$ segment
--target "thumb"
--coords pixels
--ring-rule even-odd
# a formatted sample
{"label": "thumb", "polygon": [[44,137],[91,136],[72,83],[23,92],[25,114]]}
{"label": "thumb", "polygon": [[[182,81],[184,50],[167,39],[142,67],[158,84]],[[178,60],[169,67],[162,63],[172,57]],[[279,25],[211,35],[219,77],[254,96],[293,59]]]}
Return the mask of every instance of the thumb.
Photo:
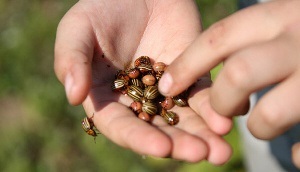
{"label": "thumb", "polygon": [[93,55],[94,45],[94,40],[92,28],[88,20],[81,15],[76,14],[70,10],[64,17],[61,21],[58,27],[57,32],[55,46],[55,52],[54,69],[57,76],[60,81],[64,84],[67,97],[70,104],[75,105],[81,104],[85,99],[89,91],[91,83],[91,63]]}

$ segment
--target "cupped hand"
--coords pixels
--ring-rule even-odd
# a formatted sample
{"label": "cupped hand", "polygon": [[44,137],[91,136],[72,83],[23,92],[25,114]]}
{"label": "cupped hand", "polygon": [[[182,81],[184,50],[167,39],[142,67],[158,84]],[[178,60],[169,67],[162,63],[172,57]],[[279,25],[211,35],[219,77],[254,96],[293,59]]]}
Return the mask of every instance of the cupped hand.
{"label": "cupped hand", "polygon": [[[228,118],[219,117],[210,106],[206,87],[210,84],[210,79],[206,77],[199,81],[196,88],[203,90],[192,95],[190,101],[191,107],[195,104],[192,99],[203,102],[196,105],[195,111],[190,108],[174,108],[181,118],[177,126],[170,126],[159,116],[155,117],[152,125],[138,119],[128,107],[132,100],[127,97],[112,92],[111,85],[117,70],[126,68],[138,57],[144,55],[149,56],[154,61],[161,61],[167,64],[171,63],[195,38],[201,32],[201,25],[197,8],[192,0],[168,0],[164,1],[148,0],[143,1],[127,0],[122,1],[114,0],[81,0],[68,11],[61,21],[58,28],[55,46],[55,71],[58,78],[64,85],[69,102],[74,105],[83,104],[85,111],[91,117],[94,113],[93,120],[98,130],[117,144],[141,154],[162,157],[170,157],[191,162],[195,162],[206,159],[210,162],[216,164],[221,164],[227,161],[231,154],[231,148],[218,134],[225,134],[231,128],[231,122]],[[197,113],[212,114],[208,121],[219,124],[211,129]]]}
{"label": "cupped hand", "polygon": [[[263,96],[255,106],[249,117],[248,126],[252,133],[257,137],[263,139],[270,139],[281,134],[294,125],[300,122],[300,91],[299,91],[300,79],[300,1],[296,0],[278,0],[267,3],[256,5],[240,11],[216,23],[198,37],[192,45],[191,45],[169,66],[167,71],[161,79],[159,85],[161,92],[166,95],[175,95],[189,86],[195,79],[200,77],[205,73],[221,62],[225,61],[224,65],[210,91],[210,97],[212,106],[215,111],[224,116],[233,116],[247,112],[249,95],[265,87],[273,84],[277,84],[273,89]],[[186,68],[186,74],[178,71],[183,68]]]}

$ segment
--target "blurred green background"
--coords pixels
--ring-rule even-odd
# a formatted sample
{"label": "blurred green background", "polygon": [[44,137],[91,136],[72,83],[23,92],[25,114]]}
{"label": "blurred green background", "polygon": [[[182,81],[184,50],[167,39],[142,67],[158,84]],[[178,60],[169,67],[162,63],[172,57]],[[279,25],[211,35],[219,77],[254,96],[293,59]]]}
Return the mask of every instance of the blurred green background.
{"label": "blurred green background", "polygon": [[[67,10],[78,1],[72,0],[67,1],[55,0],[0,0],[0,107],[0,171],[11,172],[24,171],[105,171],[151,172],[158,171],[182,172],[207,171],[211,172],[226,171],[244,171],[238,134],[235,128],[226,138],[234,148],[234,157],[224,166],[216,167],[205,162],[193,164],[167,159],[160,159],[140,156],[128,150],[119,147],[103,137],[97,137],[95,145],[94,139],[86,134],[81,127],[81,120],[85,114],[81,106],[73,107],[67,104],[63,87],[56,78],[53,71],[53,49],[57,24]],[[236,11],[236,0],[197,0],[202,14],[204,27],[206,28],[216,21]],[[214,77],[217,72],[218,67],[213,72]]]}

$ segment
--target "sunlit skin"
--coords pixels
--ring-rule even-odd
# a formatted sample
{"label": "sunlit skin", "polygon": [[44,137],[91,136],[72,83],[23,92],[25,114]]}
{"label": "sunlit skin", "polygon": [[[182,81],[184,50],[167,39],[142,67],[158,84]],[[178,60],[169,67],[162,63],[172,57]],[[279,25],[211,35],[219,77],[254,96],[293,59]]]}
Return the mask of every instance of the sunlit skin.
{"label": "sunlit skin", "polygon": [[[292,126],[300,122],[300,94],[299,90],[300,78],[300,0],[278,0],[267,3],[260,4],[241,11],[222,20],[216,23],[202,34],[170,65],[160,81],[159,90],[166,95],[175,95],[185,89],[199,77],[221,62],[225,60],[224,66],[210,90],[209,99],[211,99],[211,105],[215,111],[224,116],[231,117],[240,114],[246,113],[248,109],[248,99],[250,94],[260,89],[269,85],[278,83],[276,87],[262,97],[251,112],[248,121],[248,127],[254,136],[263,139],[271,139],[283,133]],[[299,143],[293,147],[293,160],[298,167],[300,167],[300,152]],[[179,71],[183,68],[187,69],[185,73]]]}
{"label": "sunlit skin", "polygon": [[[111,89],[111,84],[118,69],[124,70],[137,58],[143,55],[149,56],[154,63],[159,61],[169,64],[190,45],[201,31],[200,15],[193,0],[149,0],[145,1],[127,0],[122,1],[116,0],[81,0],[68,11],[58,26],[55,47],[55,71],[58,78],[65,86],[67,98],[72,105],[82,104],[87,114],[94,114],[93,120],[96,127],[102,134],[121,146],[132,150],[140,154],[161,157],[169,157],[190,162],[197,162],[205,159],[214,164],[222,164],[229,160],[231,153],[231,148],[220,135],[224,135],[230,130],[232,123],[230,119],[218,115],[210,106],[207,87],[211,84],[210,78],[207,73],[196,85],[194,92],[201,90],[199,94],[191,94],[189,101],[191,108],[173,108],[180,117],[180,121],[175,127],[167,124],[162,117],[155,117],[152,125],[139,119],[135,115],[128,107],[132,101],[129,97],[114,93]],[[180,71],[185,72],[183,67]]]}

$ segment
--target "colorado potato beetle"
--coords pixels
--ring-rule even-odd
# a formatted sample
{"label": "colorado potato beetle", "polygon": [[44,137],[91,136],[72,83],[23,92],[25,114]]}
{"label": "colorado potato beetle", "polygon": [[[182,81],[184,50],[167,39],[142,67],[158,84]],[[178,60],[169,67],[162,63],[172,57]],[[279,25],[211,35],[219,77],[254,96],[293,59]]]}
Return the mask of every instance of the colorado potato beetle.
{"label": "colorado potato beetle", "polygon": [[167,123],[171,125],[176,125],[179,121],[179,117],[176,113],[172,111],[168,111],[164,109],[162,110],[160,115],[164,118]]}
{"label": "colorado potato beetle", "polygon": [[142,107],[142,111],[145,112],[150,115],[155,115],[157,111],[157,106],[153,103],[148,101],[148,102],[143,103]]}
{"label": "colorado potato beetle", "polygon": [[159,96],[159,94],[158,87],[156,86],[148,86],[144,91],[144,96],[145,98],[150,100],[154,99]]}
{"label": "colorado potato beetle", "polygon": [[94,115],[93,113],[93,116],[90,118],[87,117],[83,118],[82,123],[82,127],[85,132],[89,135],[93,136],[94,137],[94,141],[97,135],[97,133],[94,128],[95,128],[94,123],[92,119]]}
{"label": "colorado potato beetle", "polygon": [[[119,70],[116,75],[116,78],[113,84],[112,89],[122,93],[129,96],[134,102],[131,103],[129,107],[136,116],[144,121],[151,122],[154,115],[161,115],[169,125],[176,125],[179,121],[179,117],[174,111],[168,111],[176,105],[181,107],[184,106],[188,106],[187,100],[189,92],[186,91],[176,96],[172,97],[166,97],[159,93],[158,87],[158,83],[164,72],[168,67],[165,63],[161,62],[157,62],[152,65],[149,56],[141,56],[134,61],[134,65],[123,70]],[[86,126],[83,127],[87,133],[90,132],[90,135],[93,135],[93,127],[86,125],[92,122],[85,119]]]}
{"label": "colorado potato beetle", "polygon": [[139,87],[135,85],[132,85],[128,87],[128,93],[127,91],[128,96],[132,98],[133,100],[138,101],[139,101],[142,96],[143,96],[143,92],[142,88]]}
{"label": "colorado potato beetle", "polygon": [[139,58],[135,60],[134,65],[136,67],[140,66],[142,64],[147,65],[151,65],[151,62],[149,57],[147,56],[143,56],[139,57]]}

